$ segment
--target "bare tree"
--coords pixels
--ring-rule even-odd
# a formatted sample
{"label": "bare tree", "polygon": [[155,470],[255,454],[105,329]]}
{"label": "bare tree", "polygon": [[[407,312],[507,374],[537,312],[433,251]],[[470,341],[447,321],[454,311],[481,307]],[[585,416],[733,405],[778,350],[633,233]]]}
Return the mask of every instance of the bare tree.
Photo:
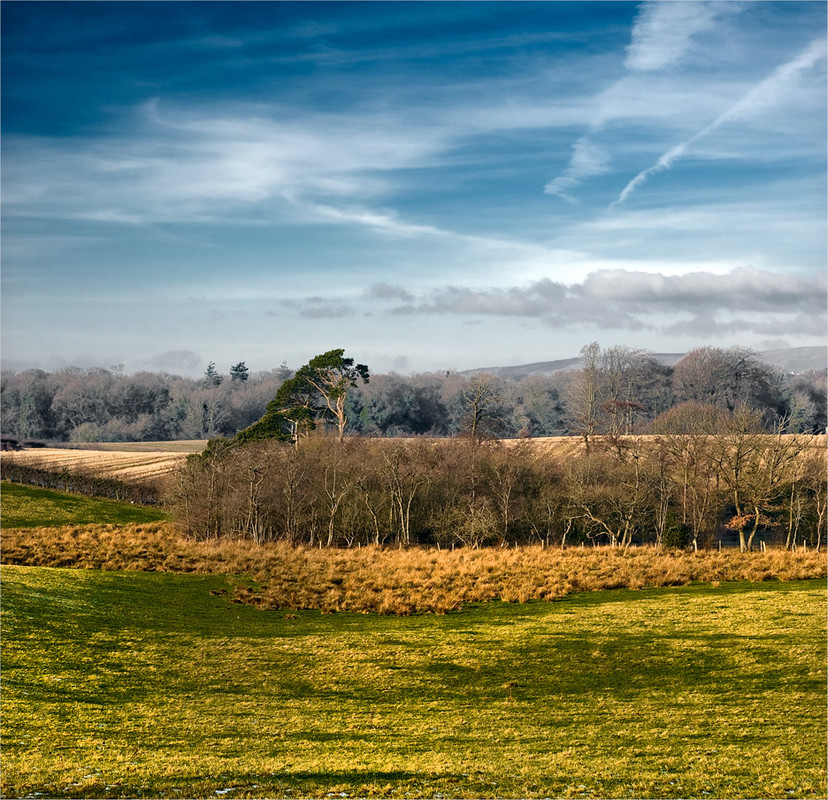
{"label": "bare tree", "polygon": [[574,379],[569,388],[569,403],[574,417],[573,422],[573,429],[584,438],[585,445],[588,451],[591,439],[596,432],[598,421],[600,402],[600,367],[601,349],[597,342],[593,342],[581,349],[580,354],[583,364],[581,369],[575,374]]}
{"label": "bare tree", "polygon": [[497,387],[497,379],[490,375],[483,374],[472,377],[462,393],[463,414],[461,420],[461,431],[469,436],[471,440],[478,443],[484,440],[497,438],[504,433],[506,427],[504,417],[503,399]]}

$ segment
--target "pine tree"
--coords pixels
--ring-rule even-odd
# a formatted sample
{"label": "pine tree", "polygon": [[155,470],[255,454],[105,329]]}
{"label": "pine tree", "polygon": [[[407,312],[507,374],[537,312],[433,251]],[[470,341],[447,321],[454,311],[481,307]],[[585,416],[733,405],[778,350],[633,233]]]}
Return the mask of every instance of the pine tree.
{"label": "pine tree", "polygon": [[221,385],[223,378],[217,371],[214,362],[210,362],[205,372],[205,379],[204,383],[206,387]]}
{"label": "pine tree", "polygon": [[245,362],[239,362],[239,363],[230,367],[230,371],[231,381],[246,381],[249,377],[247,368]]}

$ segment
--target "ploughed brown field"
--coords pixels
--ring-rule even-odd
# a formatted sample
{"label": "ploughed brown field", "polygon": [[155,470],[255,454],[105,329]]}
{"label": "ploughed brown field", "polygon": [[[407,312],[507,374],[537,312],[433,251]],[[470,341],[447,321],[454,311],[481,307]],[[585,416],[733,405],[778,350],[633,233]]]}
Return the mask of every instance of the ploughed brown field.
{"label": "ploughed brown field", "polygon": [[74,473],[81,473],[106,478],[116,478],[120,480],[143,480],[161,477],[175,470],[183,463],[187,456],[186,452],[157,451],[153,452],[134,452],[118,450],[107,451],[48,448],[36,448],[38,449],[4,452],[1,459],[6,463],[15,463],[50,471],[58,471],[67,470]]}

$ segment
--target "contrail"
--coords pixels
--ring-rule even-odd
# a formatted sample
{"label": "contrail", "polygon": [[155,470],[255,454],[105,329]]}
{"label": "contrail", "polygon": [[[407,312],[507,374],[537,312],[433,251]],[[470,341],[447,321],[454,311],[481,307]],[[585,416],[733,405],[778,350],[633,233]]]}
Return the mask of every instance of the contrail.
{"label": "contrail", "polygon": [[692,144],[731,120],[746,116],[755,109],[773,102],[775,96],[783,86],[800,72],[809,68],[826,56],[826,41],[822,38],[813,42],[794,59],[782,65],[775,70],[711,123],[683,142],[666,151],[652,166],[638,173],[624,188],[617,199],[610,205],[610,209],[622,203],[653,174],[669,169],[676,160],[682,156]]}

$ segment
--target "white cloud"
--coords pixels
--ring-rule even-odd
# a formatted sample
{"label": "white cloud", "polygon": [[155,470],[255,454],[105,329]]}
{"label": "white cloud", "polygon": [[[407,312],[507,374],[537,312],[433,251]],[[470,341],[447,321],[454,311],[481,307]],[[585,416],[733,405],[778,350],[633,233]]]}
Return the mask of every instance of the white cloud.
{"label": "white cloud", "polygon": [[658,0],[642,3],[635,21],[625,63],[626,68],[635,71],[650,71],[662,69],[680,62],[691,48],[695,35],[712,30],[721,14],[737,12],[742,3],[704,2],[667,2]]}
{"label": "white cloud", "polygon": [[[522,285],[476,289],[448,286],[417,295],[400,287],[371,293],[371,298],[381,304],[404,300],[404,305],[387,307],[390,313],[398,315],[458,315],[472,317],[522,317],[538,320],[555,329],[573,328],[589,324],[604,330],[653,330],[668,334],[706,336],[715,331],[740,331],[766,334],[775,327],[776,331],[796,328],[806,335],[815,335],[815,325],[825,324],[826,276],[782,275],[752,268],[738,268],[723,274],[700,272],[677,275],[617,269],[596,270],[582,281],[567,284],[546,278]],[[699,320],[708,320],[705,328]]]}
{"label": "white cloud", "polygon": [[584,137],[575,142],[569,167],[562,175],[547,183],[543,193],[556,195],[570,202],[576,201],[568,192],[581,183],[584,179],[610,172],[610,161],[608,152],[605,148]]}
{"label": "white cloud", "polygon": [[703,307],[709,311],[732,309],[786,313],[808,311],[819,313],[825,311],[825,293],[828,286],[825,274],[810,276],[785,275],[746,267],[733,270],[723,275],[699,272],[670,276],[620,270],[606,270],[590,274],[581,286],[584,296],[628,306],[633,309],[647,311],[659,306],[679,311],[689,308]]}
{"label": "white cloud", "polygon": [[664,152],[653,165],[641,171],[628,182],[612,206],[622,203],[652,175],[667,170],[691,148],[696,142],[712,133],[725,124],[745,119],[773,108],[784,96],[789,86],[796,82],[801,73],[812,68],[825,59],[826,53],[826,41],[818,38],[793,59],[778,67],[767,77],[756,85],[714,120],[687,139]]}
{"label": "white cloud", "polygon": [[155,356],[144,361],[139,362],[142,367],[149,369],[159,369],[167,371],[190,373],[196,372],[204,363],[202,357],[190,350],[176,350],[166,352]]}
{"label": "white cloud", "polygon": [[386,282],[382,282],[374,285],[366,292],[366,296],[370,299],[386,300],[391,299],[407,302],[412,300],[413,296],[411,292],[398,285],[393,285]]}

